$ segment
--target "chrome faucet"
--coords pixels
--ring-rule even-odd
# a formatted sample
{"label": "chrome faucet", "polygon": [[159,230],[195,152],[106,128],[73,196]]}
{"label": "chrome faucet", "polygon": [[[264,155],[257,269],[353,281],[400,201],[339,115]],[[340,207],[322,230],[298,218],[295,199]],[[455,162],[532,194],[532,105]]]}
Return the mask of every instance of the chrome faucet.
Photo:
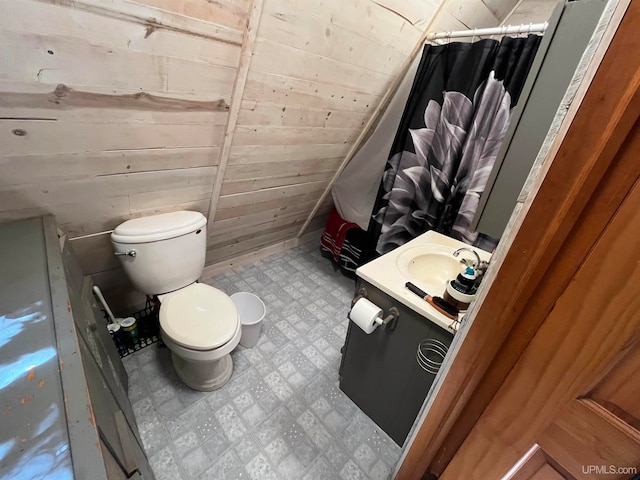
{"label": "chrome faucet", "polygon": [[[476,251],[470,248],[466,247],[462,247],[452,253],[454,257],[458,257],[459,254],[464,251],[467,251],[471,253],[475,256],[476,262],[473,266],[475,268],[479,267],[481,263],[481,259]],[[464,263],[464,259],[460,261]]]}
{"label": "chrome faucet", "polygon": [[[475,285],[478,286],[482,280],[486,272],[490,262],[488,262],[481,260],[477,252],[470,248],[464,247],[457,250],[453,253],[453,256],[456,257],[463,251],[467,251],[471,253],[475,256],[476,262],[473,266],[476,272],[477,276]],[[467,264],[464,258],[460,261],[466,265]]]}

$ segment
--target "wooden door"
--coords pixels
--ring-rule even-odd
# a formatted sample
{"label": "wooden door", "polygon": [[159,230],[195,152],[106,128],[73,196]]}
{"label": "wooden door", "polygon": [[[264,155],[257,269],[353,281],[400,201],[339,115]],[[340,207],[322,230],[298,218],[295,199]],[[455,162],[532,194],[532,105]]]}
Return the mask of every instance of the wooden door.
{"label": "wooden door", "polygon": [[636,29],[640,18],[640,1],[632,2],[619,1],[614,17],[600,46],[602,61],[589,66],[593,81],[584,83],[584,96],[571,121],[566,123],[544,164],[546,171],[517,214],[507,242],[501,241],[477,302],[454,346],[454,353],[433,392],[396,475],[399,480],[429,479],[574,478],[631,478],[633,474],[621,469],[616,476],[610,467],[640,467],[637,418],[640,401],[640,379],[636,373],[640,324],[640,243],[640,197],[638,182],[640,175],[640,39]]}
{"label": "wooden door", "polygon": [[[637,181],[586,258],[564,290],[496,394],[442,474],[440,479],[499,479],[504,477],[527,450],[530,454],[519,470],[515,469],[505,478],[526,479],[629,479],[640,471],[640,183]],[[635,135],[640,134],[636,125]]]}

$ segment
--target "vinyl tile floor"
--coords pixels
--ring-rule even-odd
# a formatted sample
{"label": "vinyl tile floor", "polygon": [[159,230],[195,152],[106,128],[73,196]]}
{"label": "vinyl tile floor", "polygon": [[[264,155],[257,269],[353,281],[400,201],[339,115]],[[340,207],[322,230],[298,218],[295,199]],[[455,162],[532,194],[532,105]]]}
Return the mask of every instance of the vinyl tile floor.
{"label": "vinyl tile floor", "polygon": [[213,278],[209,283],[229,294],[246,290],[261,297],[267,308],[258,345],[252,348],[239,347],[232,353],[234,372],[228,384],[213,392],[196,392],[183,385],[173,372],[168,349],[153,345],[123,359],[130,381],[129,392],[145,449],[157,480],[183,480],[242,479],[263,480],[280,479],[327,480],[388,479],[399,457],[401,449],[338,388],[338,369],[348,321],[347,315],[355,284],[333,269],[329,261],[322,258],[315,242],[267,258]]}

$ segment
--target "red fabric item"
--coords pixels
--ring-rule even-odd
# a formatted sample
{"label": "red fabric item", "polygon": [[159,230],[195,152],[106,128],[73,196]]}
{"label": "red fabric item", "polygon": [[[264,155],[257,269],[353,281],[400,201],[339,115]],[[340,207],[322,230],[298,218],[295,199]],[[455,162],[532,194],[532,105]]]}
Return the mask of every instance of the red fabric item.
{"label": "red fabric item", "polygon": [[360,228],[357,224],[346,220],[341,217],[334,207],[329,214],[321,240],[321,244],[324,248],[332,253],[334,261],[338,262],[343,244],[348,230],[352,228]]}

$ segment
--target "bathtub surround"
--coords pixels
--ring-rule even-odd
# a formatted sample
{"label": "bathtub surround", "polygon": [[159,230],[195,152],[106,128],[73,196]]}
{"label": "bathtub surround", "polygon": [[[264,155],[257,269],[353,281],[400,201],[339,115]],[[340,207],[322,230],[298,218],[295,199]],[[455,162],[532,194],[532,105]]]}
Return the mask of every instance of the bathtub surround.
{"label": "bathtub surround", "polygon": [[347,314],[353,293],[353,282],[332,269],[319,253],[317,243],[305,245],[214,277],[209,283],[229,294],[239,291],[253,292],[263,298],[267,312],[257,347],[246,349],[239,347],[233,352],[234,373],[230,381],[219,390],[207,393],[193,391],[180,383],[171,367],[168,349],[152,346],[124,359],[131,385],[130,395],[145,447],[158,480],[219,479],[230,480],[238,478],[259,480],[274,479],[387,479],[400,454],[400,448],[350,401],[338,388],[338,368],[348,320]]}

